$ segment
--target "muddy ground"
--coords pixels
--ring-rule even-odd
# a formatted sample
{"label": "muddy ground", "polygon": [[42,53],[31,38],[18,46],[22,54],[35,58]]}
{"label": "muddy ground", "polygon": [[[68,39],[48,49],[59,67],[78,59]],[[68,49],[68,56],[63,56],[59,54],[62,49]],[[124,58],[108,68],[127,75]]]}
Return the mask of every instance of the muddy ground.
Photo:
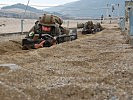
{"label": "muddy ground", "polygon": [[[3,100],[133,100],[133,51],[132,47],[127,43],[127,39],[125,35],[119,30],[117,24],[107,24],[103,25],[105,28],[103,31],[92,35],[83,35],[85,36],[79,35],[80,38],[74,41],[63,43],[64,44],[55,45],[49,48],[43,48],[35,50],[23,51],[21,49],[21,42],[17,40],[13,40],[0,42],[0,65],[1,63],[0,72],[0,99]],[[11,67],[5,67],[6,65],[1,64],[16,64],[16,69],[12,69]]]}

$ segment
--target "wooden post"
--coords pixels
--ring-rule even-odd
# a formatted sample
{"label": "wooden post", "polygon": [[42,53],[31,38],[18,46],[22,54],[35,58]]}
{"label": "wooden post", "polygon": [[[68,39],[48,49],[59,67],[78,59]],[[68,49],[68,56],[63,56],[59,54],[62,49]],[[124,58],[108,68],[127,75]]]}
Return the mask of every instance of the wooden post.
{"label": "wooden post", "polygon": [[21,34],[23,34],[23,24],[24,20],[22,18],[21,20]]}
{"label": "wooden post", "polygon": [[68,29],[69,27],[69,22],[68,20],[67,27]]}

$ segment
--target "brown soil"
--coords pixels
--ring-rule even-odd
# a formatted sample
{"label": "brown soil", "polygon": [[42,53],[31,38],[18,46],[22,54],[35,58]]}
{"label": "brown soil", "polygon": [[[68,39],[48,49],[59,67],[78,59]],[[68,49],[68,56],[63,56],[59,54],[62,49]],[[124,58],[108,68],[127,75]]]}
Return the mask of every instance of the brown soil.
{"label": "brown soil", "polygon": [[43,48],[35,50],[23,51],[21,49],[20,41],[15,42],[16,41],[6,41],[0,43],[0,64],[6,64],[10,63],[19,65],[22,68],[11,72],[7,74],[1,74],[2,72],[0,70],[0,99],[3,100],[118,100],[132,100],[133,98],[133,51],[130,45],[126,43],[125,37],[118,28],[117,24],[105,24],[105,29],[101,32],[91,35],[80,35],[80,38],[74,41],[63,43],[64,44],[55,45],[49,48]]}

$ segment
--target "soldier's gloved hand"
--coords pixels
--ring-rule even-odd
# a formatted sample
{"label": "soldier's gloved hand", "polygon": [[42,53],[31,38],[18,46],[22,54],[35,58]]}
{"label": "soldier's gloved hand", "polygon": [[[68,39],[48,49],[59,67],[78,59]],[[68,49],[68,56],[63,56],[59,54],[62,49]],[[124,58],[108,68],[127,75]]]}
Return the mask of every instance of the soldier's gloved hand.
{"label": "soldier's gloved hand", "polygon": [[38,44],[33,45],[35,46],[33,47],[37,49],[38,48],[42,48],[44,43],[45,43],[45,40],[40,43]]}

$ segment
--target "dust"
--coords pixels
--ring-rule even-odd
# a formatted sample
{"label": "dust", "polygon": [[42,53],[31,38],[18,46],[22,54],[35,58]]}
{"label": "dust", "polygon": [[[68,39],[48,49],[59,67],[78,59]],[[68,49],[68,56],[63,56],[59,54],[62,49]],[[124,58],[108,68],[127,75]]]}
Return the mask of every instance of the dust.
{"label": "dust", "polygon": [[0,43],[0,53],[1,55],[8,52],[8,53],[17,51],[21,51],[22,49],[21,45],[21,41],[16,41],[10,40],[8,41],[7,41]]}

